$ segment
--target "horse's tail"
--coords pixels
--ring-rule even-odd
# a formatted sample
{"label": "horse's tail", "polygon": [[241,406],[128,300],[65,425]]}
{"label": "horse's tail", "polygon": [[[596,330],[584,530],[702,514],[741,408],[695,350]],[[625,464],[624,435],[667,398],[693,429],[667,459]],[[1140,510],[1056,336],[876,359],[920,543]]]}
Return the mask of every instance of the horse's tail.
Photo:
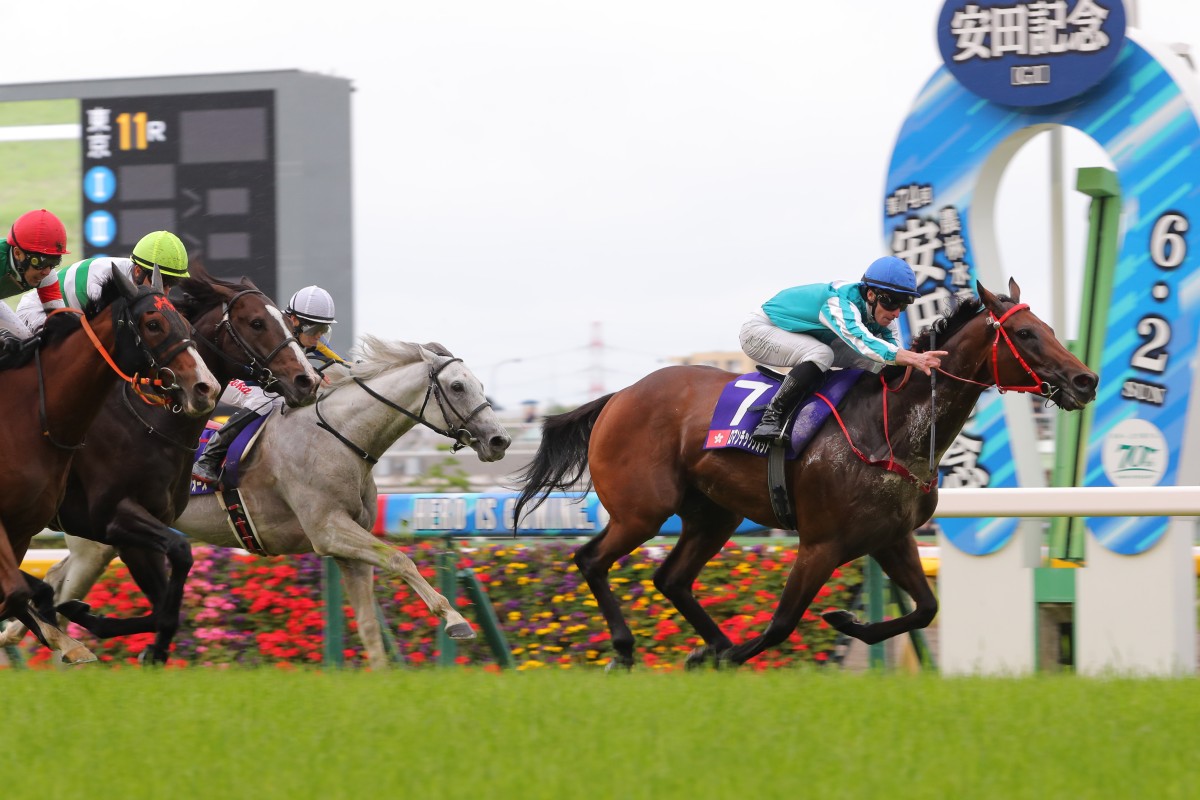
{"label": "horse's tail", "polygon": [[[568,412],[544,418],[541,442],[532,461],[516,474],[524,484],[515,504],[513,519],[515,536],[525,506],[532,502],[530,512],[539,507],[553,489],[568,490],[580,481],[586,469],[589,441],[593,427],[600,413],[615,393],[610,393]],[[585,491],[592,489],[589,476]]]}

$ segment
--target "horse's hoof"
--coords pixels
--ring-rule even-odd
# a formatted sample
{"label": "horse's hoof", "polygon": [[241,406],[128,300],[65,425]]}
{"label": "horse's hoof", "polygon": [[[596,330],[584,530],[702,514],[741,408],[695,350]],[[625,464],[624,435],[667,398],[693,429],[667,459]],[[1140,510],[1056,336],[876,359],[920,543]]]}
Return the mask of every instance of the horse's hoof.
{"label": "horse's hoof", "polygon": [[708,644],[694,649],[690,652],[685,661],[685,669],[689,671],[703,668],[711,660],[716,667],[718,659],[717,654]]}
{"label": "horse's hoof", "polygon": [[475,638],[476,634],[470,624],[466,622],[461,622],[447,627],[446,631],[449,637],[454,640],[467,640]]}
{"label": "horse's hoof", "polygon": [[626,673],[632,671],[632,661],[627,661],[618,657],[613,657],[607,664],[604,671],[607,673]]}
{"label": "horse's hoof", "polygon": [[62,652],[61,661],[65,664],[73,666],[94,662],[98,660],[97,656],[86,647],[82,645],[78,645],[68,650]]}
{"label": "horse's hoof", "polygon": [[852,613],[839,609],[825,612],[822,615],[822,619],[837,630],[844,633],[850,628],[854,627],[858,622]]}
{"label": "horse's hoof", "polygon": [[153,646],[147,646],[138,656],[138,663],[142,666],[152,667],[164,665],[167,661],[167,656],[158,652],[157,648]]}

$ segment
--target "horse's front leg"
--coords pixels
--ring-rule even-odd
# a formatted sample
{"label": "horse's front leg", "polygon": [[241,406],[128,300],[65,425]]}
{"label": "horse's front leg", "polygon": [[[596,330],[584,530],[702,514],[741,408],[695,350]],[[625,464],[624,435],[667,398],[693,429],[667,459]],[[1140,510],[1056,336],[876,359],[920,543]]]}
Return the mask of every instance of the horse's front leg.
{"label": "horse's front leg", "polygon": [[893,582],[914,600],[914,609],[907,614],[890,620],[863,623],[847,610],[827,611],[822,618],[840,632],[869,644],[874,644],[900,634],[928,626],[936,615],[938,608],[937,600],[923,571],[915,538],[911,535],[897,543],[878,550],[871,554]]}
{"label": "horse's front leg", "polygon": [[796,558],[779,599],[774,615],[763,634],[726,650],[720,661],[741,664],[769,648],[781,644],[791,635],[821,588],[841,563],[842,551],[836,545],[828,542],[816,545],[800,545]]}
{"label": "horse's front leg", "polygon": [[399,576],[416,592],[432,613],[442,619],[447,633],[451,639],[462,640],[476,637],[473,628],[448,600],[426,581],[415,564],[405,553],[378,540],[371,534],[346,517],[333,517],[313,526],[305,525],[304,531],[320,531],[320,535],[308,534],[317,554],[331,556],[340,560],[357,561],[377,567],[392,576]]}

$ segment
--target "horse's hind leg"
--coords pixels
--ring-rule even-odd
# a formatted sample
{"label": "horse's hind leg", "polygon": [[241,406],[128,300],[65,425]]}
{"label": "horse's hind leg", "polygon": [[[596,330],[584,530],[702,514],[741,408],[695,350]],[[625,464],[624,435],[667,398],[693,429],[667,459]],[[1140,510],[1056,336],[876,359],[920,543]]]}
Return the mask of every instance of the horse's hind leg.
{"label": "horse's hind leg", "polygon": [[711,656],[715,658],[732,646],[732,642],[697,600],[693,593],[694,582],[705,565],[712,560],[730,538],[742,518],[711,503],[705,503],[703,508],[688,510],[681,515],[683,526],[678,540],[654,575],[655,586],[694,628],[706,644],[690,653],[687,659],[688,668],[698,666]]}
{"label": "horse's hind leg", "polygon": [[878,550],[871,554],[893,582],[914,600],[914,608],[909,613],[894,619],[871,623],[863,623],[847,610],[827,611],[822,617],[838,631],[869,644],[874,644],[897,635],[928,626],[936,616],[938,604],[922,568],[915,538],[909,536],[895,544]]}
{"label": "horse's hind leg", "polygon": [[602,531],[579,548],[574,555],[574,562],[587,583],[608,626],[615,655],[607,669],[618,667],[631,668],[634,662],[635,639],[623,615],[620,604],[612,590],[608,578],[611,568],[619,558],[627,555],[657,534],[666,517],[655,523],[641,523],[635,526],[612,519]]}
{"label": "horse's hind leg", "polygon": [[374,670],[381,671],[387,669],[390,665],[384,648],[380,625],[375,609],[373,567],[363,562],[338,558],[336,560],[341,570],[343,583],[346,589],[347,598],[354,611],[358,633],[368,657],[369,666]]}

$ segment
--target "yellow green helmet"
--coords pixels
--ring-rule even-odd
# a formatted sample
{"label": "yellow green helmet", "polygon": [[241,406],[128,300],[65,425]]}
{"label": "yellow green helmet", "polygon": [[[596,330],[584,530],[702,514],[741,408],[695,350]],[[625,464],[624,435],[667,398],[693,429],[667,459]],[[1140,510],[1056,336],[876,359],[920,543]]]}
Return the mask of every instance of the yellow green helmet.
{"label": "yellow green helmet", "polygon": [[189,277],[187,251],[179,237],[169,231],[156,231],[146,235],[137,243],[132,252],[132,260],[140,266],[149,270],[157,266],[163,275],[173,277]]}

